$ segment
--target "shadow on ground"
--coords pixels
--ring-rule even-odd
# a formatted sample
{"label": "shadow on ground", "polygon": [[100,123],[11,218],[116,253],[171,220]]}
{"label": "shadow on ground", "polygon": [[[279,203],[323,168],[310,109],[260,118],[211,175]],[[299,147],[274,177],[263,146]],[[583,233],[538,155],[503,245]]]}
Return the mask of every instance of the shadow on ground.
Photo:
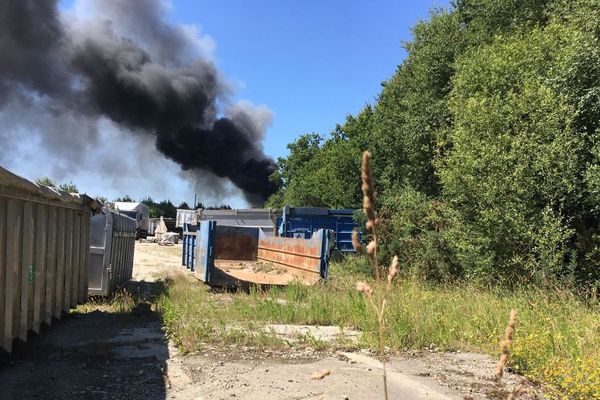
{"label": "shadow on ground", "polygon": [[151,303],[165,288],[163,282],[129,282],[127,289],[134,294],[139,294],[140,302],[130,313],[117,313],[97,310],[86,313],[71,312],[59,321],[54,320],[51,327],[43,327],[40,335],[31,334],[26,344],[16,342],[13,353],[9,356],[5,354],[0,357],[0,399],[166,399],[166,391],[164,373],[169,355],[167,341],[162,332],[162,319],[159,313],[152,310]]}

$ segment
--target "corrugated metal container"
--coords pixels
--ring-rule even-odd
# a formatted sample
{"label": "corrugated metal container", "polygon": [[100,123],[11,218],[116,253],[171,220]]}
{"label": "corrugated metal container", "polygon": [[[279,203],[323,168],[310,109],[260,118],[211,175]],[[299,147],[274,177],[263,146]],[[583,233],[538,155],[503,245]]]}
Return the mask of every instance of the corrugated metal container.
{"label": "corrugated metal container", "polygon": [[354,210],[350,209],[305,208],[287,206],[282,209],[281,214],[277,219],[278,235],[284,237],[291,237],[309,239],[316,232],[321,229],[329,230],[335,234],[335,249],[344,252],[354,252],[351,235],[353,230],[357,227],[354,217]]}
{"label": "corrugated metal container", "polygon": [[103,212],[95,215],[91,219],[91,233],[89,279],[89,295],[108,296],[117,288],[128,282],[132,276],[133,262],[136,233],[136,220],[107,209]]}
{"label": "corrugated metal container", "polygon": [[262,229],[264,233],[271,236],[275,236],[276,226],[276,209],[242,209],[220,210],[196,210],[197,214],[197,222],[204,221],[216,221],[219,226],[245,227],[258,228]]}
{"label": "corrugated metal container", "polygon": [[63,313],[87,299],[90,219],[92,210],[99,207],[94,200],[84,195],[72,195],[43,186],[39,186],[0,167],[0,344],[10,353],[14,337],[26,341],[28,330],[39,332],[41,323],[51,324],[52,317],[60,318]]}

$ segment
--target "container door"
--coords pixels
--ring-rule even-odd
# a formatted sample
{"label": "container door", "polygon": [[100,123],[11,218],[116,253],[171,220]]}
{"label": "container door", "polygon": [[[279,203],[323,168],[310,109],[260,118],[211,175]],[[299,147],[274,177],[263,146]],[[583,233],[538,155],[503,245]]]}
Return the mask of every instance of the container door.
{"label": "container door", "polygon": [[198,227],[190,224],[184,224],[183,241],[182,264],[192,271],[194,271],[195,260],[196,244],[196,239],[197,231]]}
{"label": "container door", "polygon": [[204,282],[209,283],[210,281],[214,250],[214,234],[216,226],[216,221],[201,221],[196,238],[196,247],[197,255],[195,261],[195,274]]}
{"label": "container door", "polygon": [[108,296],[110,289],[111,270],[110,259],[112,240],[113,221],[110,213],[104,214],[100,213],[91,217],[90,258],[88,273],[88,289],[90,295]]}

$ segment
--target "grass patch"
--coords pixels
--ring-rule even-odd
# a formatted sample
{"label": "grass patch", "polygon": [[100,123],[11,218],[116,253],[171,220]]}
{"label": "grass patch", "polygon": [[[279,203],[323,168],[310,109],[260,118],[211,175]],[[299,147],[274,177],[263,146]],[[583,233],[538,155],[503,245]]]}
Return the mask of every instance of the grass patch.
{"label": "grass patch", "polygon": [[127,314],[132,312],[142,300],[138,296],[133,294],[125,288],[117,289],[110,297],[104,297],[98,296],[89,298],[87,302],[76,307],[76,309],[72,310],[73,313],[85,314],[96,311],[121,314]]}
{"label": "grass patch", "polygon": [[[395,350],[420,349],[433,345],[441,350],[455,350],[485,352],[494,356],[499,356],[499,345],[511,307],[520,311],[509,366],[530,378],[548,384],[555,398],[584,399],[600,398],[600,307],[597,303],[585,304],[568,291],[555,290],[550,292],[533,289],[510,291],[483,288],[466,284],[450,286],[433,285],[411,280],[398,280],[389,294],[385,345]],[[169,282],[167,290],[158,300],[167,332],[184,351],[198,350],[207,343],[224,342],[266,347],[285,345],[269,333],[256,334],[265,323],[315,324],[357,328],[363,332],[359,346],[377,349],[378,325],[374,315],[366,308],[363,298],[355,289],[356,279],[367,280],[371,286],[376,284],[364,275],[365,266],[359,258],[331,265],[331,279],[309,287],[297,284],[265,291],[256,289],[243,293],[213,295],[201,284],[182,275]]]}

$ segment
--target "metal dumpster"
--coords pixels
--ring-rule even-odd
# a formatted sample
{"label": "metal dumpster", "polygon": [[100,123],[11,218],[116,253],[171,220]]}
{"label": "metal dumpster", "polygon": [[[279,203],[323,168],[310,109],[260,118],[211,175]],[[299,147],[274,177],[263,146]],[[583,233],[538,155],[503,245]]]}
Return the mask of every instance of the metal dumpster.
{"label": "metal dumpster", "polygon": [[309,284],[327,278],[329,261],[329,240],[326,230],[317,231],[311,239],[274,237],[266,234],[259,228],[219,226],[216,221],[202,221],[194,232],[188,232],[190,246],[184,246],[183,263],[189,269],[201,280],[213,286],[233,286],[245,283],[284,285],[294,280]]}
{"label": "metal dumpster", "polygon": [[90,219],[92,212],[98,209],[98,204],[86,195],[70,194],[31,182],[0,167],[0,345],[7,351],[11,351],[14,337],[26,341],[29,329],[38,333],[42,322],[49,325],[53,317],[60,318],[63,313],[87,299],[87,278],[89,258],[89,239]]}
{"label": "metal dumpster", "polygon": [[109,296],[114,290],[128,282],[132,276],[133,262],[136,233],[136,220],[105,208],[102,213],[94,215],[91,219],[91,233],[89,279],[88,283],[90,295]]}
{"label": "metal dumpster", "polygon": [[216,221],[219,226],[225,226],[261,228],[266,235],[274,236],[276,231],[276,210],[268,208],[262,209],[236,209],[214,210],[203,209],[193,210],[178,210],[177,226],[183,228],[185,224],[191,224],[195,225],[200,221]]}
{"label": "metal dumpster", "polygon": [[285,206],[281,212],[277,219],[278,235],[284,237],[289,237],[310,239],[317,230],[325,229],[335,233],[335,249],[344,252],[354,252],[351,235],[353,230],[357,227],[354,217],[354,210],[350,209],[336,209],[295,207]]}

